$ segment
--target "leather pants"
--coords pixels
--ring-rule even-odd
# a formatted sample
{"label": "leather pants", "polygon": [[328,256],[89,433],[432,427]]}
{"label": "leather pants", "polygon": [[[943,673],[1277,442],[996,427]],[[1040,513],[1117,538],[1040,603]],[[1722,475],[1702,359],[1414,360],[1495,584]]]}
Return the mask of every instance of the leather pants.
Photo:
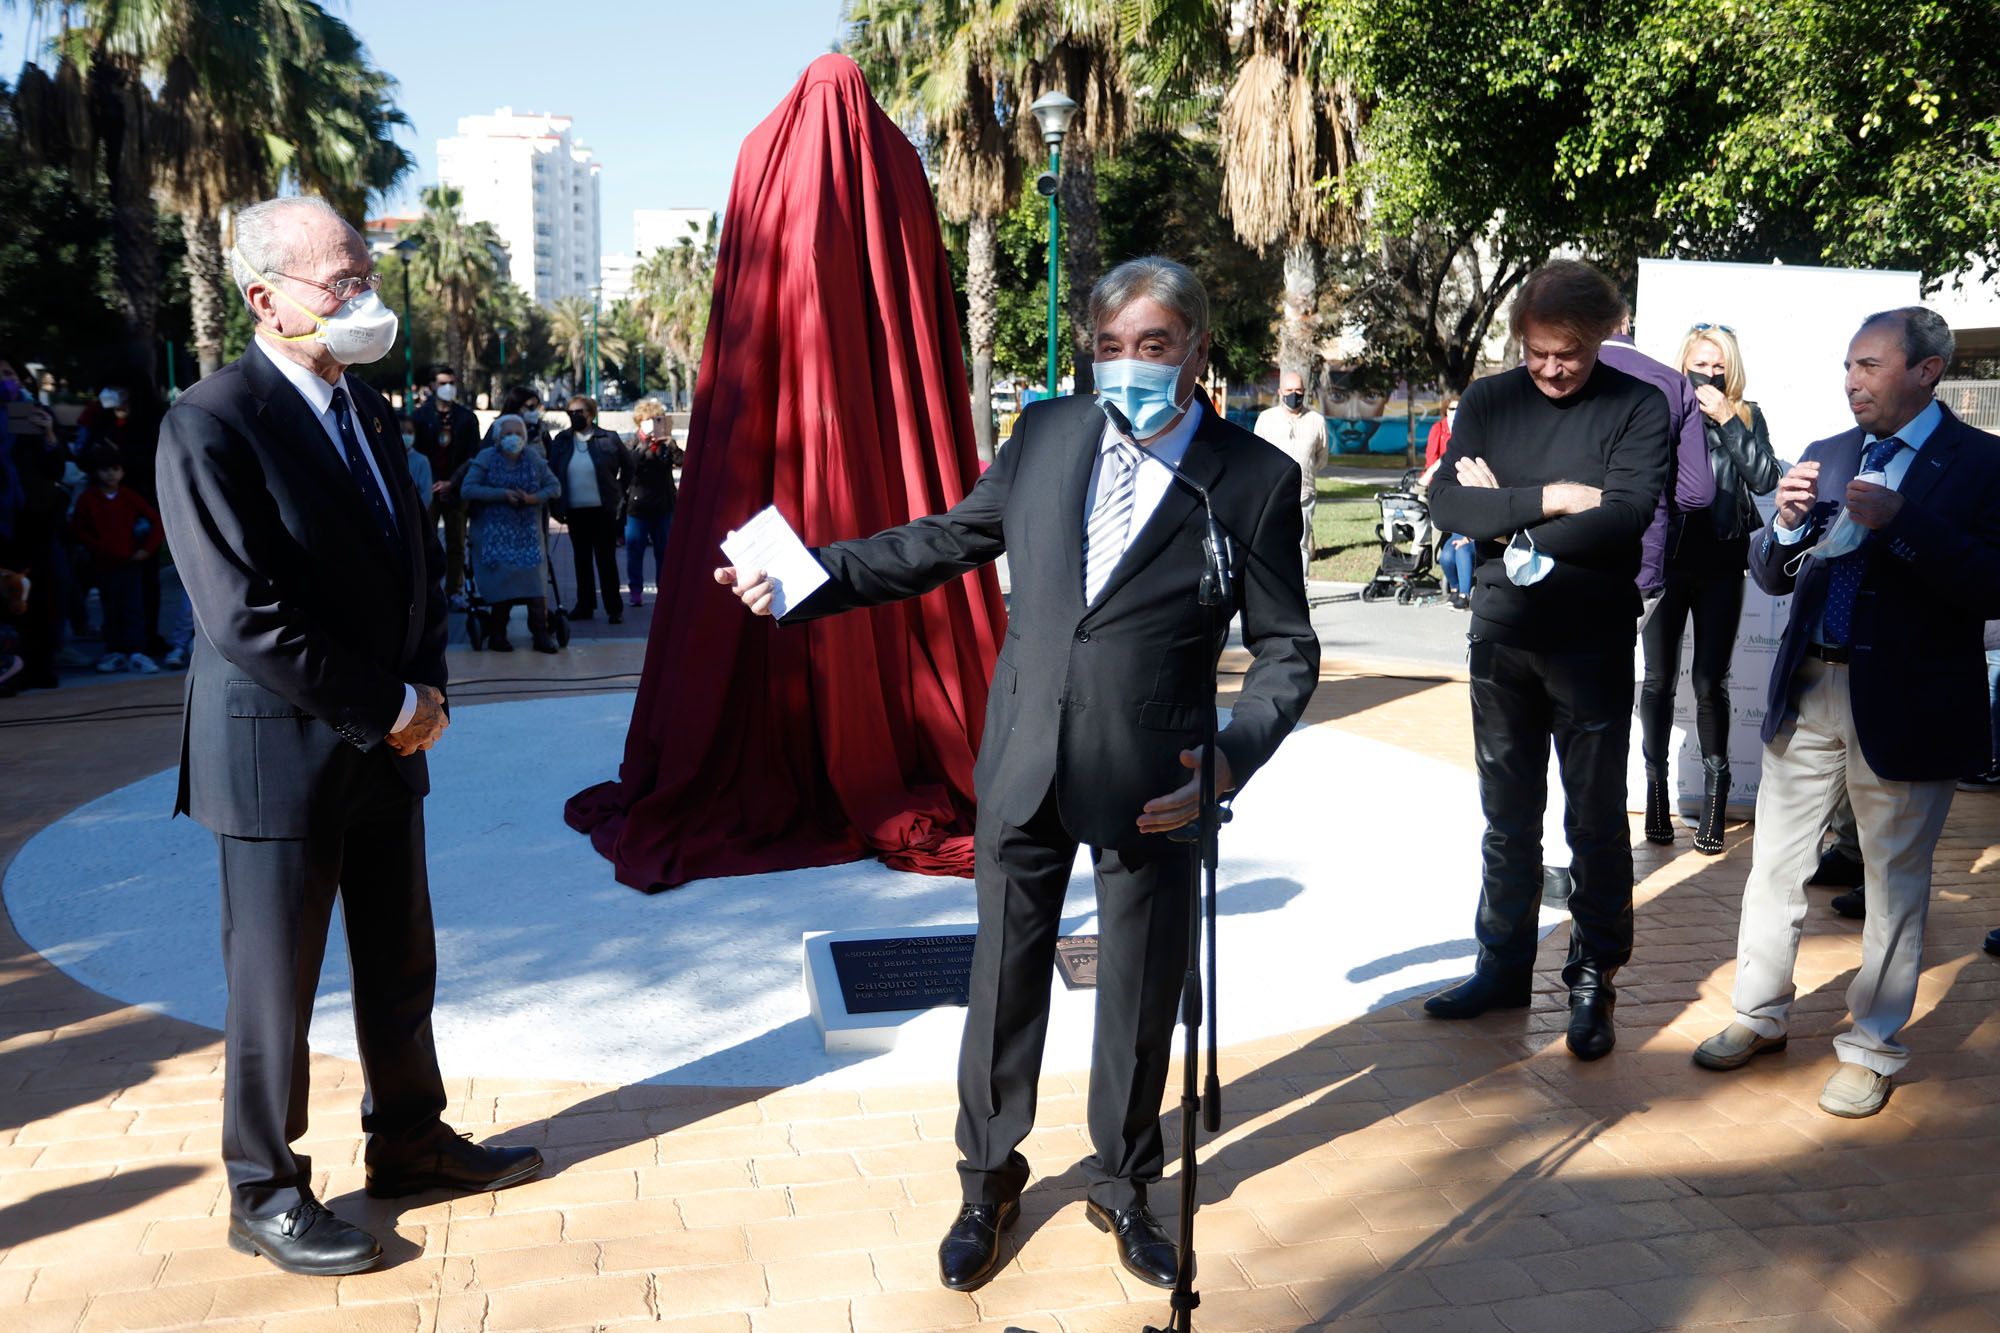
{"label": "leather pants", "polygon": [[1594,653],[1546,653],[1514,648],[1474,636],[1469,655],[1477,772],[1487,829],[1483,842],[1483,884],[1476,924],[1480,971],[1515,978],[1532,970],[1537,947],[1537,922],[1543,884],[1542,834],[1550,743],[1555,745],[1566,805],[1564,829],[1572,854],[1572,951],[1563,979],[1573,987],[1586,969],[1606,975],[1630,959],[1633,930],[1633,867],[1626,804],[1626,779],[1634,682],[1630,646]]}

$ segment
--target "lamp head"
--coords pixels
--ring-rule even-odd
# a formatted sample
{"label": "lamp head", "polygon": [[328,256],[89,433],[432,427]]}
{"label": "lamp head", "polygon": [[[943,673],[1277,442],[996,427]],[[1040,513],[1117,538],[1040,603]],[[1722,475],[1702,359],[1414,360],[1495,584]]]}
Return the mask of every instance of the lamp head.
{"label": "lamp head", "polygon": [[1051,91],[1036,100],[1029,108],[1036,119],[1046,143],[1052,146],[1061,144],[1079,107],[1078,103],[1063,93]]}

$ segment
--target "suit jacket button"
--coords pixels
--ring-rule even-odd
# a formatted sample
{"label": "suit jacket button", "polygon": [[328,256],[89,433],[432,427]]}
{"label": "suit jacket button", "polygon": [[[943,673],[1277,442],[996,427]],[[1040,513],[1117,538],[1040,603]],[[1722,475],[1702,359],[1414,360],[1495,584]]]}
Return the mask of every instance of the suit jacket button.
{"label": "suit jacket button", "polygon": [[1080,643],[1086,643],[1090,642],[1090,635],[1088,631],[1080,628],[1076,631],[1075,640]]}

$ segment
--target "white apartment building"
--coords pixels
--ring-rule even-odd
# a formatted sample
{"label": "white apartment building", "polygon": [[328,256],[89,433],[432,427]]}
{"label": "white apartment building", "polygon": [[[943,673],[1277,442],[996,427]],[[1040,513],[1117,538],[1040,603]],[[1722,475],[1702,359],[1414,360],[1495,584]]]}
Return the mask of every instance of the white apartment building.
{"label": "white apartment building", "polygon": [[602,303],[607,308],[619,304],[630,297],[634,289],[635,259],[631,254],[615,253],[603,255],[601,270]]}
{"label": "white apartment building", "polygon": [[688,242],[698,245],[706,240],[707,230],[714,215],[713,210],[700,208],[670,208],[666,209],[634,209],[633,214],[633,254],[638,260],[658,249]]}
{"label": "white apartment building", "polygon": [[573,133],[571,117],[536,113],[516,114],[510,106],[493,113],[460,118],[457,135],[437,142],[440,181],[461,191],[466,220],[490,222],[510,251],[513,280],[538,302],[546,305],[565,296],[588,296],[599,281],[602,261],[599,163]]}

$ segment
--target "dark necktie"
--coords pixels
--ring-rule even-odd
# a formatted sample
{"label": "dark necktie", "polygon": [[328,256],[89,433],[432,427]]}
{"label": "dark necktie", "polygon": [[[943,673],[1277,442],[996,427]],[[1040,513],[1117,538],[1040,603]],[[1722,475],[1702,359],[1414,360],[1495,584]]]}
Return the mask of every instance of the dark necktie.
{"label": "dark necktie", "polygon": [[[1839,557],[1832,562],[1829,591],[1822,622],[1822,638],[1829,646],[1848,647],[1852,636],[1852,614],[1865,568],[1866,548]],[[1884,472],[1889,462],[1906,444],[1894,436],[1878,441],[1870,447],[1863,461],[1862,472]]]}
{"label": "dark necktie", "polygon": [[398,532],[392,512],[366,460],[354,426],[352,410],[344,386],[335,386],[332,403],[348,469],[385,536],[393,547],[398,542]]}

